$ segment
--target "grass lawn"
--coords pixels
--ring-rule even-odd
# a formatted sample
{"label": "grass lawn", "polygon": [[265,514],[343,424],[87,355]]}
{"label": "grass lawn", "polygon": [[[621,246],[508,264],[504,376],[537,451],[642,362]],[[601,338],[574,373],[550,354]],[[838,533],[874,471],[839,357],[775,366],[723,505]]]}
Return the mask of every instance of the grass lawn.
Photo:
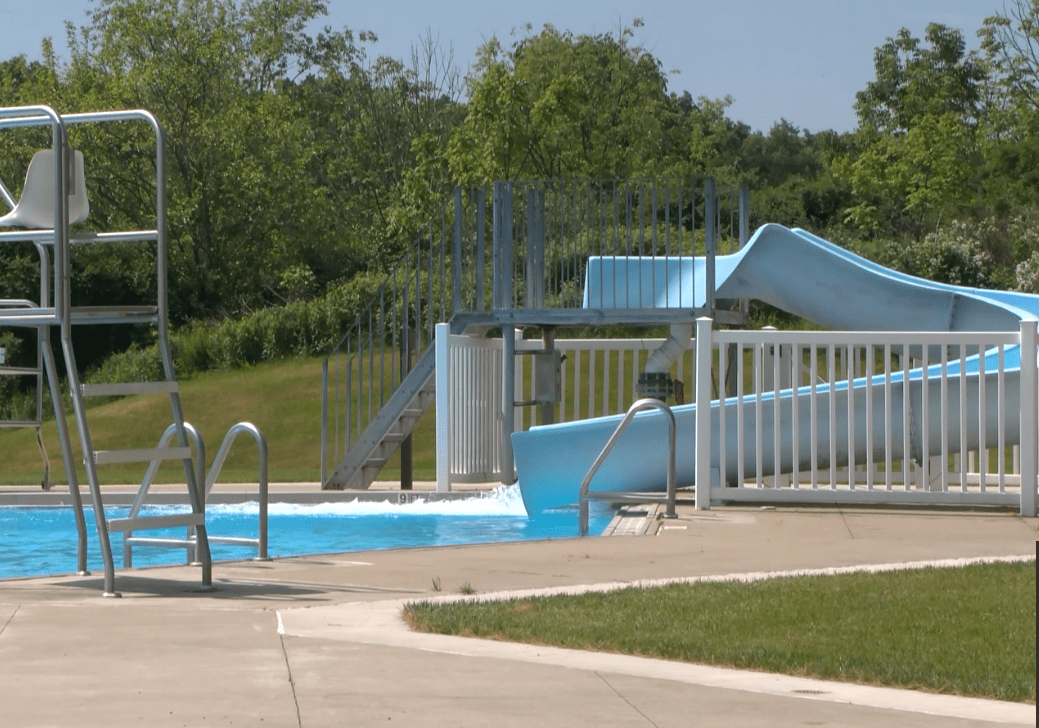
{"label": "grass lawn", "polygon": [[882,573],[772,579],[753,583],[706,583],[483,603],[436,604],[425,602],[407,605],[404,615],[414,630],[636,655],[833,680],[1021,702],[1036,702],[1036,564],[1032,562]]}
{"label": "grass lawn", "polygon": [[[321,359],[292,359],[234,371],[212,371],[180,383],[185,418],[198,429],[204,439],[210,463],[215,455],[228,428],[240,421],[254,422],[264,433],[269,443],[269,474],[272,481],[318,481],[320,470],[321,397]],[[154,447],[172,420],[167,396],[161,395],[127,397],[90,406],[88,415],[92,439],[96,449],[141,448]],[[27,484],[40,482],[42,475],[41,459],[33,429],[0,430],[0,484]],[[219,479],[224,482],[256,482],[258,469],[257,448],[250,436],[239,435]],[[53,418],[43,426],[44,441],[51,463],[51,477],[57,483],[67,482]],[[139,483],[146,467],[139,464],[105,466],[98,470],[103,483]],[[180,463],[165,463],[159,473],[158,482],[184,482]],[[79,445],[74,419],[69,412],[68,422],[78,461]],[[80,466],[81,482],[86,481]]]}

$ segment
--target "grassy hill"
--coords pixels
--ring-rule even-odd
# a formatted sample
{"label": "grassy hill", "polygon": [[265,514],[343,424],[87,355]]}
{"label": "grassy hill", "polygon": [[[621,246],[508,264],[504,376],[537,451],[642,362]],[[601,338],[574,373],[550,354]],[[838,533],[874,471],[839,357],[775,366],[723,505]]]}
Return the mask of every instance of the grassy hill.
{"label": "grassy hill", "polygon": [[[186,419],[198,429],[204,439],[210,465],[228,428],[241,421],[252,422],[264,432],[269,444],[269,477],[272,482],[320,480],[321,415],[321,358],[287,360],[230,371],[208,372],[180,384]],[[92,440],[96,449],[153,448],[171,422],[168,399],[161,395],[124,398],[91,407],[89,417]],[[0,484],[38,484],[42,478],[42,462],[33,429],[0,430]],[[256,482],[258,465],[256,446],[246,433],[239,436],[221,472],[220,482]],[[421,422],[415,437],[415,478],[434,479],[434,420],[432,411]],[[44,442],[51,461],[51,478],[57,483],[65,484],[66,480],[54,421],[46,422],[43,429]],[[139,483],[147,466],[132,464],[100,467],[101,483]],[[183,473],[179,463],[165,463],[159,473],[158,482],[183,482]],[[381,479],[399,478],[399,465],[395,457],[384,470]],[[77,460],[81,460],[74,420],[70,412],[68,420]]]}

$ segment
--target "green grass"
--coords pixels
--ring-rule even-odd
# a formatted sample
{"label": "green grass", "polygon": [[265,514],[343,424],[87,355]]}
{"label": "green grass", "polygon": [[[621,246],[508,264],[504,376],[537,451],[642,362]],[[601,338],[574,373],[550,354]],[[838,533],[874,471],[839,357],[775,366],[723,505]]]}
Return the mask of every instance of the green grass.
{"label": "green grass", "polygon": [[1031,703],[1036,696],[1036,565],[1031,562],[867,574],[774,579],[752,583],[707,583],[484,603],[435,604],[427,602],[407,605],[404,615],[415,630],[628,654],[850,682]]}
{"label": "green grass", "polygon": [[[213,371],[181,383],[182,401],[186,419],[199,430],[205,441],[208,459],[211,463],[227,430],[238,421],[251,421],[263,431],[269,443],[270,476],[272,480],[318,480],[320,467],[321,359],[285,360],[235,371]],[[163,395],[127,397],[88,408],[93,446],[98,449],[154,447],[172,419],[167,398]],[[41,481],[41,460],[33,429],[0,430],[0,484],[23,484]],[[222,472],[221,481],[256,481],[258,469],[257,449],[251,437],[244,433],[237,438]],[[43,439],[51,461],[53,479],[60,484],[66,482],[54,420],[44,423]],[[98,469],[103,483],[139,482],[146,468],[139,465],[113,465]],[[158,481],[183,482],[183,473],[179,465],[165,464],[159,474]],[[67,417],[77,459],[79,455],[78,437],[73,417]]]}

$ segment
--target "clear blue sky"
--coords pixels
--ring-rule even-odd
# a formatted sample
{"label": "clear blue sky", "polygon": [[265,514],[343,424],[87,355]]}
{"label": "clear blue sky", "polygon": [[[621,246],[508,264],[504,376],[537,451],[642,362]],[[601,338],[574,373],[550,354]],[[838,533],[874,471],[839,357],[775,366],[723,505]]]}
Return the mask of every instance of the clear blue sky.
{"label": "clear blue sky", "polygon": [[[1003,0],[701,0],[529,0],[519,3],[478,0],[378,0],[365,2],[328,0],[330,15],[322,24],[376,32],[378,41],[369,52],[406,59],[428,28],[444,47],[453,47],[455,62],[463,71],[484,41],[495,35],[504,43],[528,23],[539,29],[546,23],[578,33],[609,33],[638,15],[646,22],[636,38],[660,60],[665,69],[679,71],[669,79],[669,90],[714,98],[730,95],[735,99],[728,116],[765,132],[781,117],[804,129],[849,131],[857,125],[853,109],[855,94],[873,78],[873,49],[904,26],[921,38],[928,22],[939,22],[962,30],[971,48],[978,47],[976,33],[985,18],[1003,7]],[[41,38],[51,36],[59,53],[65,50],[64,20],[85,25],[91,0],[0,0],[0,58],[22,54],[39,59]]]}

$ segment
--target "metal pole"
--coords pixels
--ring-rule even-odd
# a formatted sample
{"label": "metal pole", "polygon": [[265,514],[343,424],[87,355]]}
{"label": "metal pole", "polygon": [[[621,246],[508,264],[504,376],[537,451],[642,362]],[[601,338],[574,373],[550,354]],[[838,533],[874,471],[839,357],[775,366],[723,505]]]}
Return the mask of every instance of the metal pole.
{"label": "metal pole", "polygon": [[716,288],[715,261],[717,230],[717,224],[718,204],[714,178],[706,178],[705,183],[705,254],[706,262],[705,303],[708,314],[713,317],[715,310],[715,294]]}
{"label": "metal pole", "polygon": [[436,325],[435,343],[436,418],[436,491],[441,492],[451,491],[450,473],[451,469],[450,454],[452,449],[450,436],[451,432],[451,408],[450,404],[452,395],[449,376],[450,356],[450,324],[440,323]]}
{"label": "metal pole", "polygon": [[452,314],[459,313],[462,307],[461,293],[462,287],[462,234],[462,214],[463,210],[462,199],[462,189],[459,185],[455,190],[455,207],[453,261],[453,277]]}
{"label": "metal pole", "polygon": [[1037,321],[1021,321],[1020,328],[1020,444],[1020,463],[1021,493],[1020,516],[1034,518],[1037,514],[1037,446],[1037,352],[1036,343]]}
{"label": "metal pole", "polygon": [[750,199],[749,186],[743,183],[739,188],[739,246],[741,249],[749,241],[750,235],[749,208],[750,206]]}
{"label": "metal pole", "polygon": [[[413,444],[412,435],[409,433],[400,444],[400,471],[401,481],[400,486],[401,490],[413,490]],[[402,335],[403,345],[401,355],[401,381],[407,377],[413,366],[413,355],[415,347],[415,333],[409,326],[405,326]]]}
{"label": "metal pole", "polygon": [[[553,401],[544,401],[539,405],[540,413],[540,424],[545,425],[554,424],[556,421],[556,405],[554,399],[554,385],[552,388],[553,397]],[[549,354],[554,351],[555,332],[552,327],[547,326],[542,329],[543,343],[543,350]],[[551,361],[551,355],[548,360]]]}
{"label": "metal pole", "polygon": [[328,423],[328,372],[329,368],[328,359],[323,360],[322,369],[322,409],[321,420],[320,477],[322,490],[326,487],[327,479]]}
{"label": "metal pole", "polygon": [[514,456],[511,436],[514,430],[515,406],[515,370],[516,364],[515,325],[502,325],[503,354],[502,369],[502,435],[500,469],[500,475],[501,483],[507,485],[515,482],[515,473]]}
{"label": "metal pole", "polygon": [[51,394],[60,446],[62,451],[70,493],[73,503],[78,538],[77,555],[77,573],[82,576],[89,575],[87,564],[87,534],[83,506],[71,443],[62,398],[52,351],[50,347],[50,330],[47,326],[40,338],[40,350],[46,371]]}
{"label": "metal pole", "polygon": [[711,422],[712,338],[712,318],[702,317],[696,320],[696,365],[695,456],[695,509],[706,510],[710,509],[711,477]]}
{"label": "metal pole", "polygon": [[[750,207],[750,193],[748,184],[742,184],[739,189],[739,246],[741,250],[746,245],[750,238],[750,223],[749,219]],[[740,304],[740,310],[744,323],[749,313],[749,299],[741,299]]]}

